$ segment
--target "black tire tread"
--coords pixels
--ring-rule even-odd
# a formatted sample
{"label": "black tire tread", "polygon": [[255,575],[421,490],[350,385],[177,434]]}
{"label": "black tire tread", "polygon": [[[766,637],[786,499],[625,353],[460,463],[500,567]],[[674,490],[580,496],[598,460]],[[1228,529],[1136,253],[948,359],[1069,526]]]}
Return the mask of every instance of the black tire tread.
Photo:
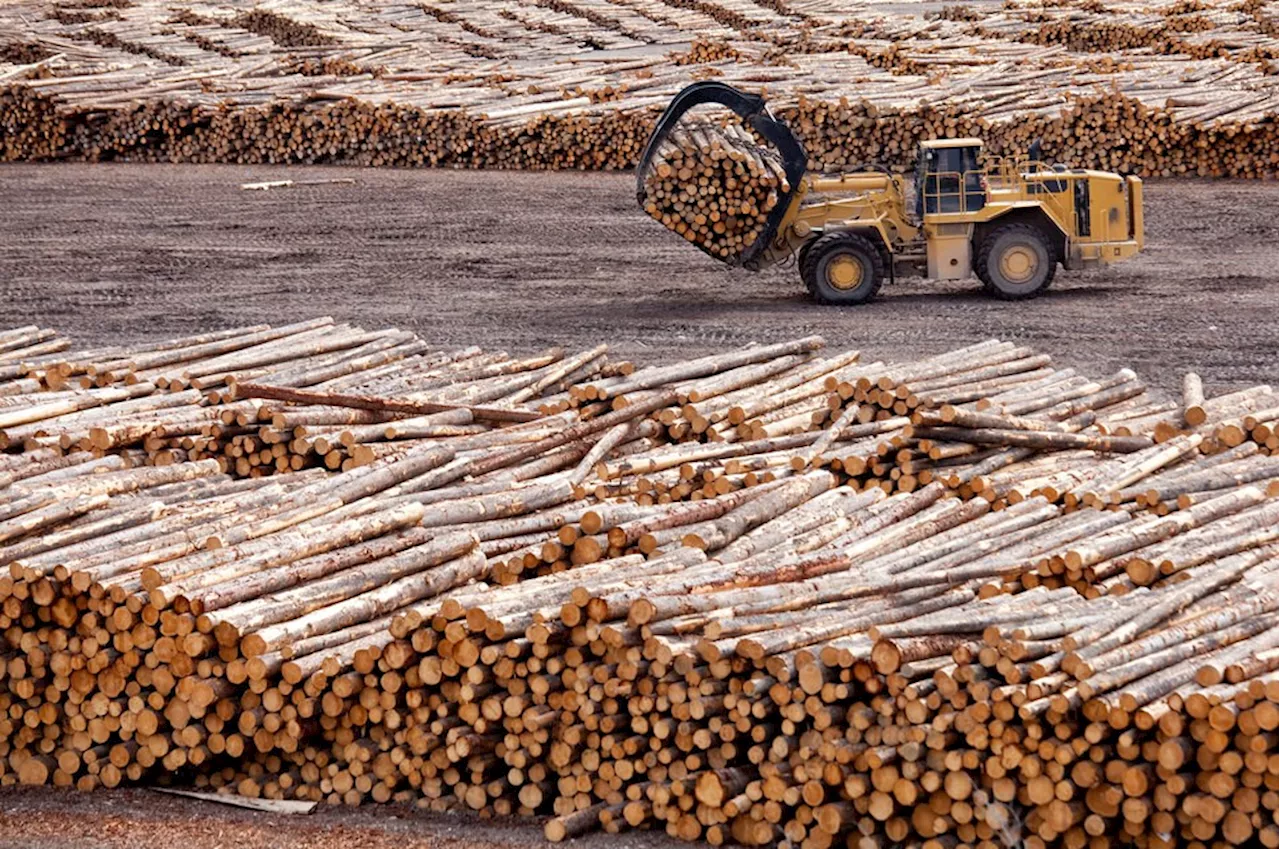
{"label": "black tire tread", "polygon": [[[880,289],[885,277],[884,258],[881,250],[869,239],[857,233],[848,231],[841,231],[823,235],[809,244],[802,253],[800,267],[801,276],[812,298],[818,303],[832,305],[848,305],[852,303],[865,303],[873,299]],[[868,255],[873,269],[873,283],[868,294],[857,302],[833,300],[827,297],[814,283],[818,263],[826,252],[835,246],[852,247]]]}
{"label": "black tire tread", "polygon": [[[1001,300],[1023,300],[1033,298],[1045,290],[1052,282],[1056,273],[1058,259],[1057,252],[1041,230],[1031,225],[1016,223],[1011,223],[995,229],[987,235],[979,246],[975,263],[975,270],[983,285],[984,290]],[[1020,233],[1040,243],[1044,248],[1049,260],[1048,271],[1040,286],[1031,291],[1023,293],[1010,293],[1000,290],[991,279],[988,271],[991,254],[999,238],[1010,233]]]}

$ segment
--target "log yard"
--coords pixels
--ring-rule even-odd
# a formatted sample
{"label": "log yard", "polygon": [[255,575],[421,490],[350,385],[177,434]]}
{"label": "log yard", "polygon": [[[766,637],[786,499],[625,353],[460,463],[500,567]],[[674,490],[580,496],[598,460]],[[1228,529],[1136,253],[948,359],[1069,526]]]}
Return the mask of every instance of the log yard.
{"label": "log yard", "polygon": [[779,847],[786,849],[1277,849],[1280,845],[1280,242],[1276,0],[417,0],[201,0],[0,0],[0,848],[386,847],[392,849]]}

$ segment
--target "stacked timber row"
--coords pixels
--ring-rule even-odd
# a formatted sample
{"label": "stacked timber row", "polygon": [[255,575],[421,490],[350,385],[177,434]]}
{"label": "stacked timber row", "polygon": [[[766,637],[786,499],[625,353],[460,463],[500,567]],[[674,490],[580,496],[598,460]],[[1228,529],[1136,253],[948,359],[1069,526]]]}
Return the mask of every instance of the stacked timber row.
{"label": "stacked timber row", "polygon": [[[321,466],[331,469],[352,468],[439,438],[483,436],[500,423],[515,424],[543,419],[535,407],[513,405],[553,398],[576,380],[629,372],[631,364],[608,360],[604,346],[570,357],[558,347],[523,359],[473,347],[455,351],[436,351],[412,334],[393,329],[371,332],[321,318],[278,327],[259,325],[185,337],[143,347],[77,350],[51,332],[23,327],[0,338],[0,392],[0,446],[43,458],[50,467],[97,459],[124,466],[137,461],[155,465],[215,459],[223,470],[244,477]],[[531,442],[562,421],[551,416],[533,428],[520,429],[489,444]],[[303,389],[342,401],[342,406],[319,404],[296,407],[268,398],[292,398]],[[395,393],[398,403],[360,402],[370,393]]]}
{"label": "stacked timber row", "polygon": [[712,496],[821,466],[860,486],[908,492],[936,480],[967,497],[979,493],[1000,504],[1040,493],[1069,507],[1129,504],[1162,512],[1199,497],[1194,489],[1165,486],[1135,490],[1148,475],[1162,475],[1206,491],[1233,483],[1219,475],[1262,475],[1277,448],[1275,392],[1264,385],[1205,400],[1196,375],[1189,375],[1182,403],[1155,401],[1129,369],[1098,381],[1053,366],[1046,355],[995,339],[911,363],[864,362],[856,351],[827,352],[818,336],[643,369],[609,359],[605,345],[575,354],[555,348],[524,358],[480,350],[438,351],[403,330],[367,331],[319,319],[278,327],[256,326],[191,336],[141,347],[78,351],[51,332],[25,327],[5,334],[0,377],[0,447],[27,452],[29,474],[91,460],[114,468],[214,459],[222,472],[247,477],[313,467],[347,470],[418,447],[446,446],[463,453],[499,446],[528,447],[576,421],[622,411],[635,402],[656,403],[643,434],[616,457],[600,458],[576,495],[659,503]]}
{"label": "stacked timber row", "polygon": [[518,11],[496,2],[450,11],[436,4],[352,6],[341,14],[285,2],[267,12],[241,0],[216,0],[195,13],[152,0],[76,9],[47,0],[15,0],[0,9],[0,159],[60,159],[471,166],[475,168],[631,168],[659,109],[689,82],[710,77],[768,97],[772,109],[795,128],[818,169],[840,169],[873,162],[909,169],[921,138],[979,136],[1000,155],[1024,151],[1034,137],[1060,162],[1147,174],[1276,175],[1280,26],[1270,5],[1252,0],[1102,4],[1094,0],[1011,3],[994,10],[950,9],[929,19],[881,4],[761,1],[744,5],[719,1],[545,0]]}
{"label": "stacked timber row", "polygon": [[[635,166],[658,112],[655,103],[629,110],[625,99],[596,106],[568,99],[567,106],[530,107],[529,114],[494,119],[462,111],[427,110],[411,104],[282,100],[230,109],[158,100],[124,112],[69,108],[31,87],[0,88],[0,153],[6,161],[60,159],[99,161],[283,164],[348,164],[366,166],[444,166],[472,168],[625,170]],[[1272,177],[1276,171],[1276,154],[1270,143],[1277,123],[1272,105],[1238,122],[1184,121],[1174,112],[1121,94],[1089,91],[1026,111],[1014,103],[1003,107],[995,95],[974,98],[975,103],[885,104],[854,98],[827,100],[814,96],[775,109],[805,147],[812,170],[832,172],[875,160],[902,172],[913,168],[920,140],[965,136],[982,137],[990,153],[1006,156],[1024,153],[1036,137],[1055,161],[1149,176]],[[1185,99],[1209,116],[1216,99]]]}
{"label": "stacked timber row", "polygon": [[921,139],[978,135],[998,155],[1024,153],[1032,138],[1043,138],[1045,154],[1064,163],[1149,175],[1272,177],[1276,174],[1275,3],[1210,0],[1190,4],[1126,3],[1118,9],[1086,0],[945,13],[925,22],[908,12],[814,0],[799,6],[770,1],[739,6],[703,0],[628,1],[545,0],[517,12],[495,2],[451,11],[432,4],[350,6],[339,13],[289,2],[264,11],[243,0],[217,0],[194,12],[155,0],[73,9],[49,0],[15,0],[0,7],[0,158],[262,163],[328,163],[514,168],[631,168],[659,111],[685,84],[710,77],[768,97],[771,109],[795,129],[818,170],[848,169],[870,161],[907,171]]}
{"label": "stacked timber row", "polygon": [[736,61],[742,58],[742,54],[727,42],[700,37],[694,39],[686,52],[672,54],[670,58],[674,65],[702,64],[729,60]]}
{"label": "stacked timber row", "polygon": [[[745,499],[709,502],[646,524],[719,535],[705,551],[673,538],[665,546],[502,587],[475,587],[395,616],[388,631],[355,638],[323,659],[280,663],[281,680],[262,685],[266,706],[238,727],[286,727],[294,711],[318,715],[326,745],[299,745],[292,732],[255,733],[256,759],[236,772],[214,771],[200,782],[253,795],[346,802],[412,800],[432,809],[468,808],[490,814],[555,813],[546,834],[557,840],[591,828],[661,827],[676,837],[758,845],[782,841],[1001,842],[1011,837],[1064,846],[1089,836],[1242,841],[1273,836],[1275,767],[1263,756],[1275,733],[1275,500],[1244,487],[1186,521],[1184,580],[1091,602],[1070,590],[1019,587],[1027,563],[1052,552],[1087,557],[1097,549],[1139,551],[1146,526],[1115,513],[1062,514],[1043,501],[993,513],[981,502],[940,498],[940,488],[912,496],[859,495],[818,473]],[[274,632],[239,646],[271,670]],[[1222,544],[1243,526],[1269,523],[1269,540]],[[1242,730],[1219,767],[1222,742],[1238,720]],[[843,524],[832,538],[823,521]]]}
{"label": "stacked timber row", "polygon": [[[710,843],[844,845],[1156,845],[1276,842],[1277,504],[1272,438],[1275,392],[1262,387],[1207,399],[1193,375],[1180,402],[1152,401],[1130,371],[1093,382],[995,340],[913,363],[880,364],[825,350],[815,337],[661,366],[607,370],[606,350],[485,360],[439,377],[407,356],[378,367],[379,395],[307,382],[355,360],[325,358],[369,344],[364,331],[320,323],[337,348],[320,353],[295,325],[267,352],[237,342],[238,372],[206,348],[270,331],[246,328],[127,350],[23,356],[2,412],[73,431],[77,415],[149,399],[158,427],[178,410],[266,405],[273,429],[356,411],[385,415],[377,457],[345,472],[317,468],[238,478],[214,458],[150,465],[147,441],[92,452],[13,438],[0,458],[0,610],[5,630],[0,781],[92,788],[170,779],[246,794],[353,804],[393,800],[497,814],[550,815],[548,837],[647,827]],[[735,408],[767,429],[694,440],[681,427]],[[958,453],[907,486],[891,472],[942,445]],[[446,426],[423,418],[466,414],[484,429],[427,431],[399,440],[385,431]],[[0,337],[20,351],[56,338],[26,327]],[[844,471],[845,456],[884,457],[889,473]],[[173,358],[172,387],[154,385],[152,357]],[[200,374],[223,376],[199,402],[188,399]],[[741,405],[773,396],[785,399],[769,411]],[[141,386],[135,399],[100,394]]]}
{"label": "stacked timber row", "polygon": [[764,232],[767,219],[791,187],[777,154],[759,145],[749,133],[736,123],[686,120],[657,148],[644,179],[644,209],[650,216],[716,258],[731,262],[755,244]]}
{"label": "stacked timber row", "polygon": [[52,329],[42,329],[35,325],[30,325],[0,332],[0,386],[4,387],[0,391],[7,395],[26,390],[36,390],[40,388],[40,381],[16,382],[28,372],[24,364],[35,359],[59,353],[71,347],[71,341],[60,336]]}

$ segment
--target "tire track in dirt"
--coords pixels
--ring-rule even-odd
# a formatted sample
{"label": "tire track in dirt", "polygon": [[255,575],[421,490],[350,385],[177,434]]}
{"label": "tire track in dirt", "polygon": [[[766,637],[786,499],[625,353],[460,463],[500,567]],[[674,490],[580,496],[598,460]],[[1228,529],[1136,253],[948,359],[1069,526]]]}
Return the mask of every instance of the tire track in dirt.
{"label": "tire track in dirt", "polygon": [[[1047,295],[1033,302],[1007,303],[985,298],[974,281],[939,283],[899,279],[868,307],[832,308],[809,303],[793,267],[754,273],[727,269],[664,231],[635,208],[632,178],[618,174],[61,164],[5,166],[0,172],[7,222],[0,230],[0,326],[38,320],[91,344],[169,336],[206,328],[328,313],[349,322],[410,328],[442,347],[477,344],[519,352],[556,343],[585,348],[607,339],[619,354],[652,362],[813,333],[884,359],[931,354],[993,335],[1034,346],[1095,375],[1133,366],[1157,389],[1176,392],[1182,370],[1199,369],[1210,392],[1277,379],[1277,184],[1259,181],[1152,181],[1146,186],[1148,250],[1134,262],[1097,272],[1060,274]],[[237,185],[248,180],[327,178],[353,177],[357,183],[244,193]]]}

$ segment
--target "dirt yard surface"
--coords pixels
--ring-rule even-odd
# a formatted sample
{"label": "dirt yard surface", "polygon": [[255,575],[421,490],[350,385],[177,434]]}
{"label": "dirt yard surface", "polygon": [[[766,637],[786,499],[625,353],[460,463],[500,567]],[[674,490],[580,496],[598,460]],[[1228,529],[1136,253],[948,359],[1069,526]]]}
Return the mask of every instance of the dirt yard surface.
{"label": "dirt yard surface", "polygon": [[[1277,379],[1277,186],[1275,182],[1153,181],[1146,186],[1148,250],[1135,261],[1099,272],[1060,274],[1049,293],[1033,302],[1005,303],[984,297],[974,281],[944,284],[900,279],[868,307],[831,308],[809,302],[794,267],[755,273],[725,268],[661,228],[636,208],[632,178],[621,174],[537,173],[139,165],[7,165],[0,168],[0,327],[36,321],[91,343],[153,339],[237,324],[277,322],[324,314],[370,327],[411,328],[439,346],[481,345],[520,353],[555,344],[584,349],[606,339],[619,355],[654,362],[813,333],[882,358],[905,358],[938,352],[994,336],[1029,344],[1095,376],[1130,366],[1160,390],[1175,390],[1183,370],[1198,369],[1211,392]],[[262,192],[238,189],[245,180],[353,178],[355,185],[298,186]]]}
{"label": "dirt yard surface", "polygon": [[[0,849],[546,849],[540,826],[521,822],[482,820],[477,817],[426,813],[404,805],[374,805],[357,808],[319,806],[310,814],[270,814],[143,789],[120,789],[90,793],[43,788],[10,788],[0,792]],[[686,845],[657,834],[635,833],[614,836],[595,833],[574,840],[574,849],[675,849]]]}

